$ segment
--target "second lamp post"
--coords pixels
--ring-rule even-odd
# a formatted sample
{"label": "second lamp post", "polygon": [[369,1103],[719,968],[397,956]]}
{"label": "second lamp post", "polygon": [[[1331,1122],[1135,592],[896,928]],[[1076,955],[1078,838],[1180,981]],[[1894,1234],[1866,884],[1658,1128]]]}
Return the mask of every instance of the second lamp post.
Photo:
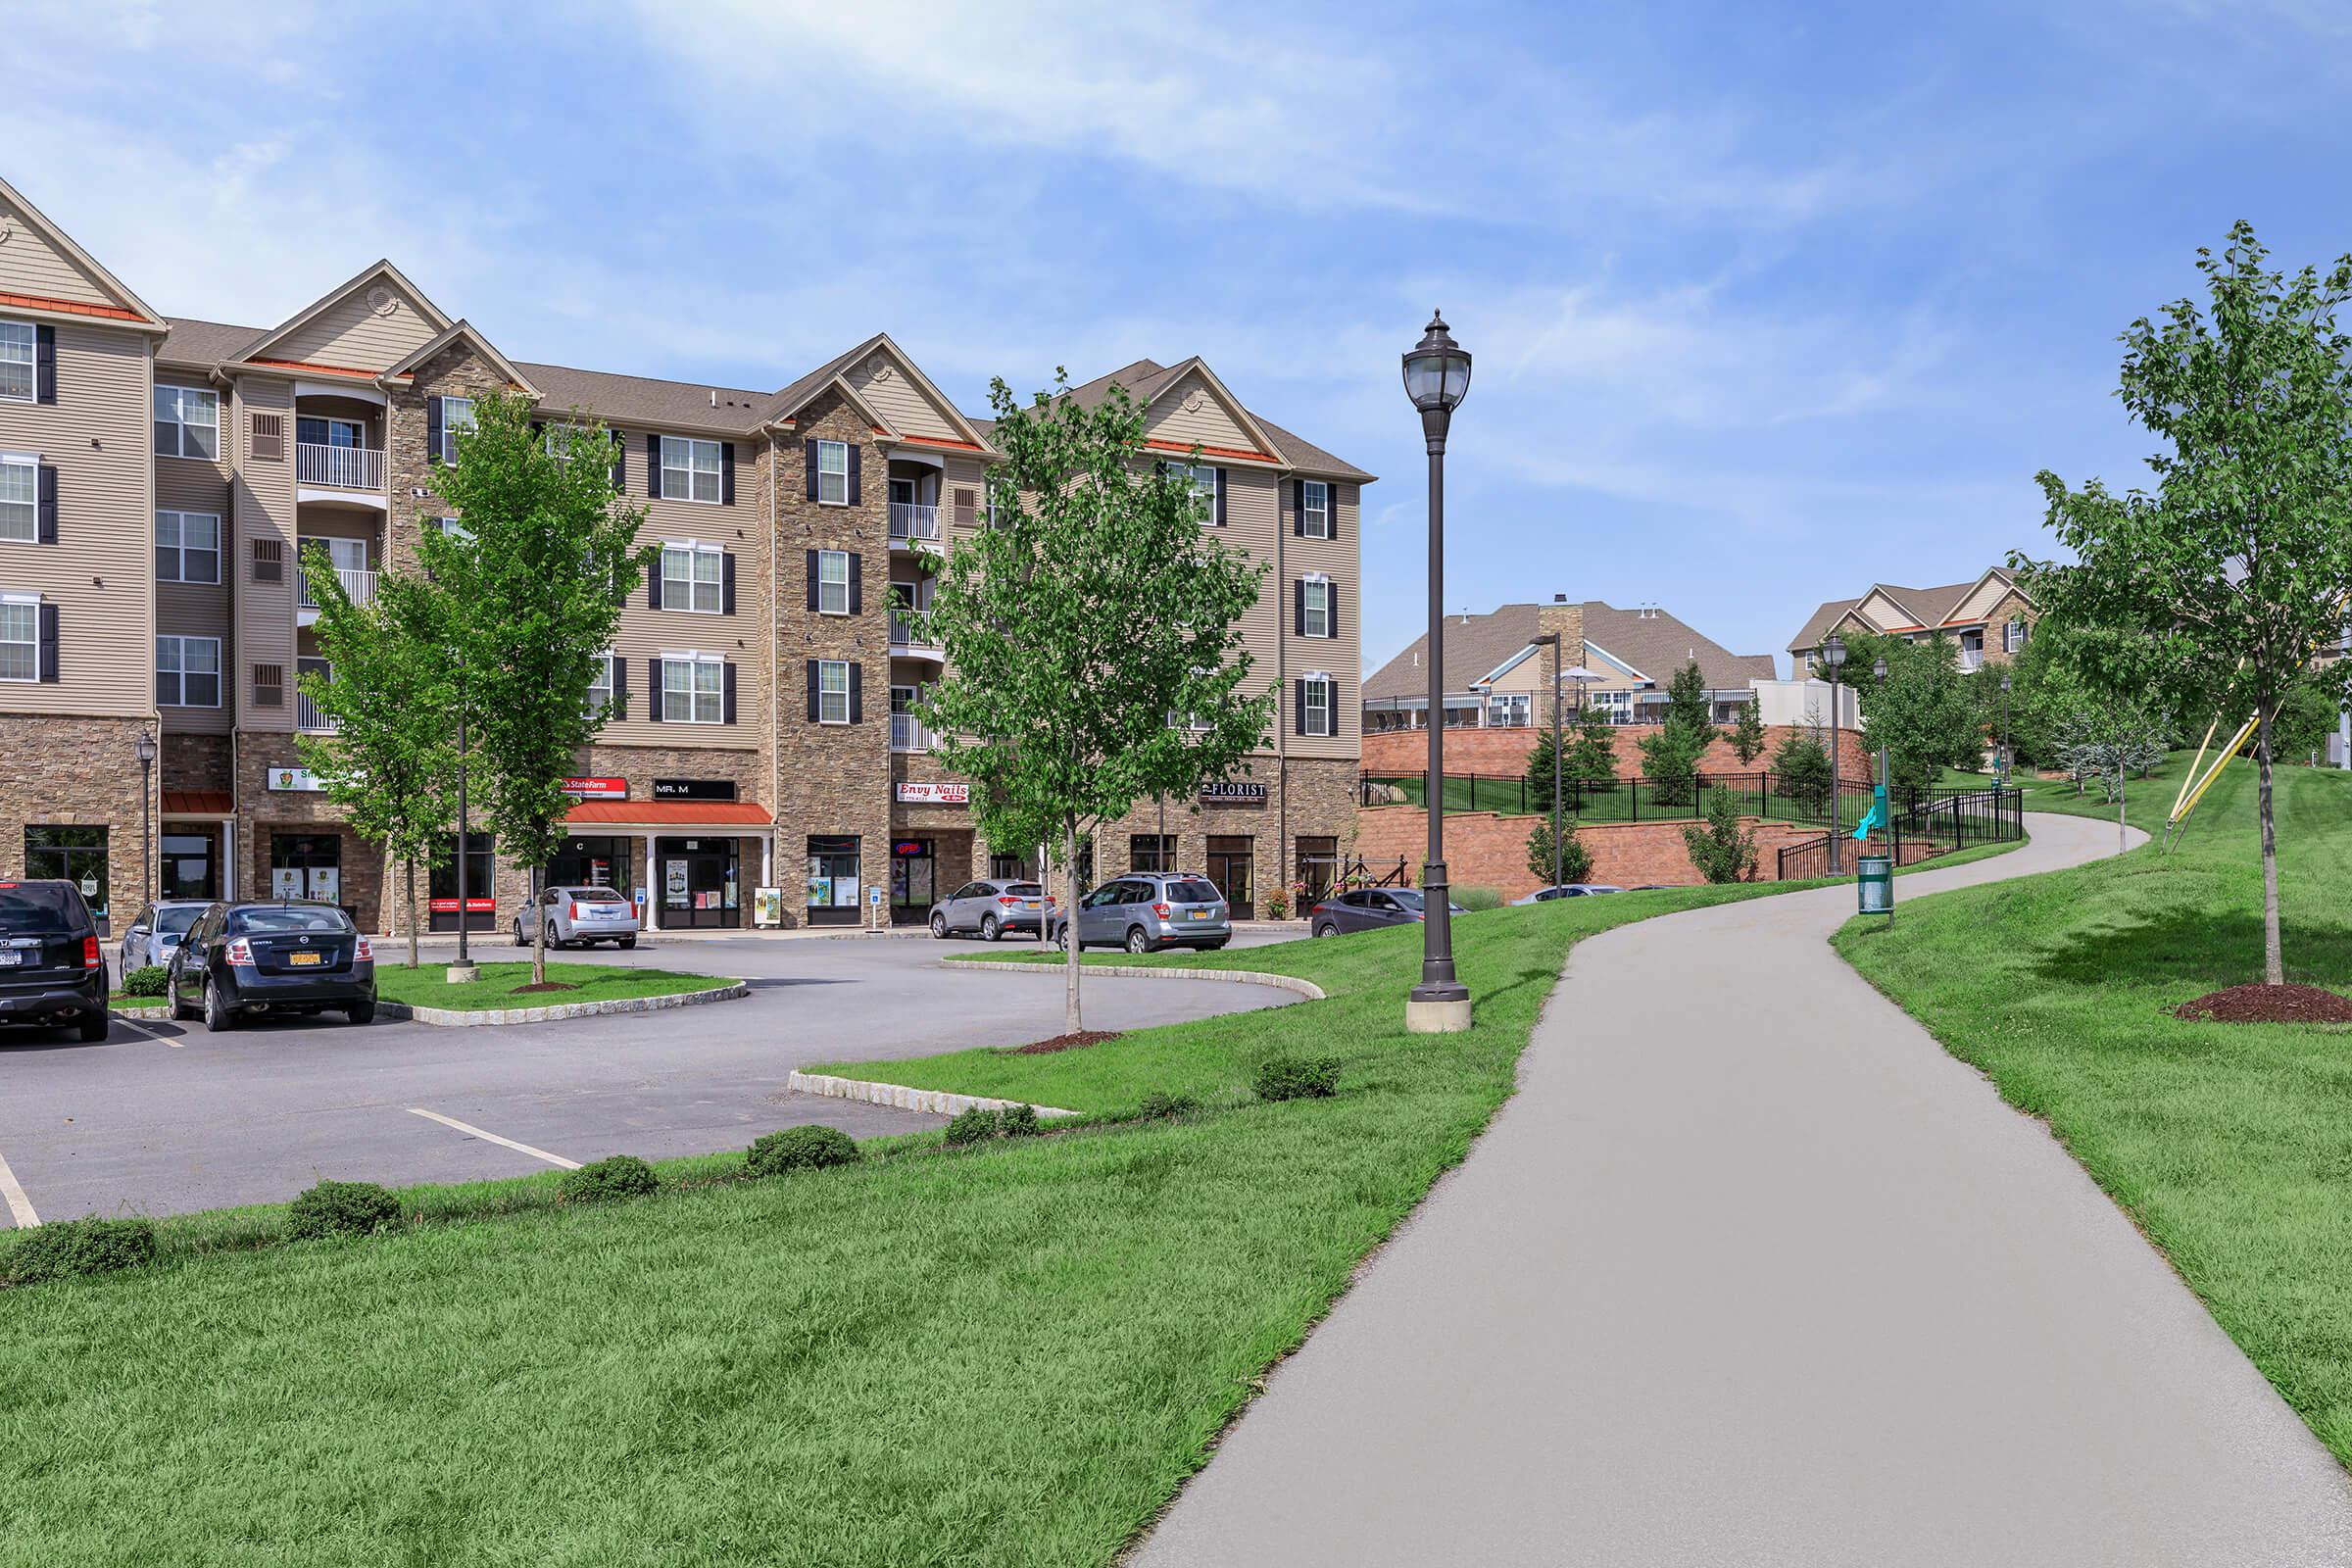
{"label": "second lamp post", "polygon": [[1422,881],[1424,944],[1421,983],[1409,993],[1405,1027],[1416,1034],[1468,1030],[1472,1020],[1471,995],[1456,977],[1450,942],[1449,890],[1443,846],[1444,732],[1443,491],[1445,447],[1451,414],[1464,397],[1471,375],[1471,356],[1453,341],[1441,316],[1434,313],[1423,339],[1401,358],[1404,388],[1422,419],[1428,458],[1428,665],[1429,673],[1426,810],[1428,825],[1427,863]]}

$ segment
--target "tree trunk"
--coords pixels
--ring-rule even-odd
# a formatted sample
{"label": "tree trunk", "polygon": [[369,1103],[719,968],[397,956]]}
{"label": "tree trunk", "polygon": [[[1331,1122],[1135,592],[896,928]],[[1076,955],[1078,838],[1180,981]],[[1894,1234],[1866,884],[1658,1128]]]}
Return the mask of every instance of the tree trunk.
{"label": "tree trunk", "polygon": [[[533,966],[532,985],[537,986],[546,984],[546,940],[547,920],[545,911],[539,907],[538,896],[541,891],[542,868],[533,867],[530,874],[531,906],[534,929],[533,936]],[[465,917],[465,912],[461,910],[461,922]]]}
{"label": "tree trunk", "polygon": [[2126,811],[2126,771],[2119,765],[2117,779],[2117,813],[2119,837],[2119,854],[2128,848],[2128,827]]}
{"label": "tree trunk", "polygon": [[2257,745],[2259,820],[2263,881],[2265,984],[2278,985],[2283,983],[2273,799],[2273,780],[2270,738],[2271,720],[2267,709],[2258,710],[2258,741]]}
{"label": "tree trunk", "polygon": [[1064,875],[1068,939],[1065,959],[1065,1033],[1076,1035],[1083,1029],[1080,985],[1080,942],[1077,924],[1080,890],[1078,884],[1077,837],[1074,824],[1065,829]]}
{"label": "tree trunk", "polygon": [[415,856],[409,856],[406,860],[405,897],[408,933],[408,968],[416,969],[420,962],[418,926],[416,916],[416,866]]}

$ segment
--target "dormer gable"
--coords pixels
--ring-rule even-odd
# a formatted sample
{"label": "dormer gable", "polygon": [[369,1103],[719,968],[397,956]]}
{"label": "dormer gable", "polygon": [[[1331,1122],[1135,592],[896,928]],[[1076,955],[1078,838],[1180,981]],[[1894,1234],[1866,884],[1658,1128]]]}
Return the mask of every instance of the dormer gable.
{"label": "dormer gable", "polygon": [[166,323],[149,307],[4,179],[0,181],[0,309],[17,316],[107,321],[161,330]]}
{"label": "dormer gable", "polygon": [[379,260],[263,336],[241,354],[240,361],[256,365],[365,372],[373,375],[387,374],[457,324],[386,260]]}

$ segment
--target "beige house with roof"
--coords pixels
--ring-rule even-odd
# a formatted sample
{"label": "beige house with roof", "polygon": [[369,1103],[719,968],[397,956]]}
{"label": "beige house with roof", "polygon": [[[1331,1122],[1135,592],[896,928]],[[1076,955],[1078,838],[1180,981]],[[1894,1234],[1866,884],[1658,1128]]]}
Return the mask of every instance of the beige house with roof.
{"label": "beige house with roof", "polygon": [[[423,530],[460,526],[434,484],[481,395],[518,392],[557,423],[577,410],[611,428],[613,484],[647,514],[640,537],[660,558],[625,609],[603,680],[618,713],[578,760],[571,838],[550,876],[636,892],[656,928],[749,925],[756,887],[780,886],[786,925],[921,918],[932,899],[980,874],[1028,870],[1026,847],[990,847],[973,831],[961,785],[935,765],[910,707],[943,665],[922,614],[934,587],[919,560],[985,524],[990,425],[961,414],[890,335],[877,332],[778,390],[714,386],[517,360],[380,260],[270,325],[162,317],[0,181],[0,874],[68,875],[122,913],[149,897],[311,896],[345,904],[368,930],[388,926],[388,870],[301,767],[296,738],[328,729],[296,686],[306,669],[328,675],[297,558],[325,556],[355,598],[369,597],[382,571],[414,568]],[[1272,569],[1246,630],[1255,678],[1279,696],[1276,731],[1246,772],[1192,801],[1156,803],[1095,847],[1098,874],[1155,865],[1207,871],[1240,906],[1352,835],[1357,750],[1355,594],[1362,471],[1254,414],[1198,358],[1167,366],[1143,360],[1073,391],[1097,398],[1115,380],[1143,402],[1156,461],[1192,462],[1210,525]],[[433,925],[504,926],[523,886],[518,873],[477,843],[461,910],[454,845],[427,871]],[[135,754],[142,735],[156,738],[161,758],[143,776]]]}
{"label": "beige house with roof", "polygon": [[1801,677],[1832,631],[1898,635],[1917,643],[1940,633],[1956,642],[1961,669],[1972,672],[1987,660],[2012,657],[2026,646],[2038,612],[2006,568],[1996,566],[1969,582],[1920,589],[1876,583],[1860,598],[1826,602],[1817,608],[1788,649]]}

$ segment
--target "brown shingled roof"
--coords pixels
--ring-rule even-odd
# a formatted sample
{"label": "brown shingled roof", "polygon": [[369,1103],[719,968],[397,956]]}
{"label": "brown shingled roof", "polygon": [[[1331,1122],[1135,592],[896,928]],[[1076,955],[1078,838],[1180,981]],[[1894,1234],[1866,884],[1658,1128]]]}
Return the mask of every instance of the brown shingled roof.
{"label": "brown shingled roof", "polygon": [[172,317],[164,318],[171,330],[156,351],[159,360],[170,363],[209,366],[233,357],[263,336],[268,329]]}
{"label": "brown shingled roof", "polygon": [[[1735,655],[1664,611],[1647,613],[1588,600],[1583,606],[1586,640],[1639,670],[1661,690],[1686,662],[1696,661],[1709,690],[1743,690],[1751,678],[1773,678],[1777,672],[1772,655]],[[1458,694],[1527,647],[1541,629],[1539,605],[1514,603],[1484,615],[1448,616],[1446,629],[1446,691]],[[1428,674],[1420,659],[1427,641],[1423,636],[1366,679],[1361,693],[1365,700],[1424,696]]]}
{"label": "brown shingled roof", "polygon": [[[1933,629],[1948,621],[1963,601],[1984,576],[1963,582],[1925,588],[1910,588],[1888,583],[1873,584],[1871,590],[1856,598],[1825,602],[1816,609],[1798,634],[1787,645],[1789,652],[1815,648],[1838,620],[1870,597],[1870,592],[1882,592],[1917,618],[1903,624],[1903,630],[1915,626]],[[2014,581],[2005,567],[1994,566],[1986,573],[2006,581]]]}

